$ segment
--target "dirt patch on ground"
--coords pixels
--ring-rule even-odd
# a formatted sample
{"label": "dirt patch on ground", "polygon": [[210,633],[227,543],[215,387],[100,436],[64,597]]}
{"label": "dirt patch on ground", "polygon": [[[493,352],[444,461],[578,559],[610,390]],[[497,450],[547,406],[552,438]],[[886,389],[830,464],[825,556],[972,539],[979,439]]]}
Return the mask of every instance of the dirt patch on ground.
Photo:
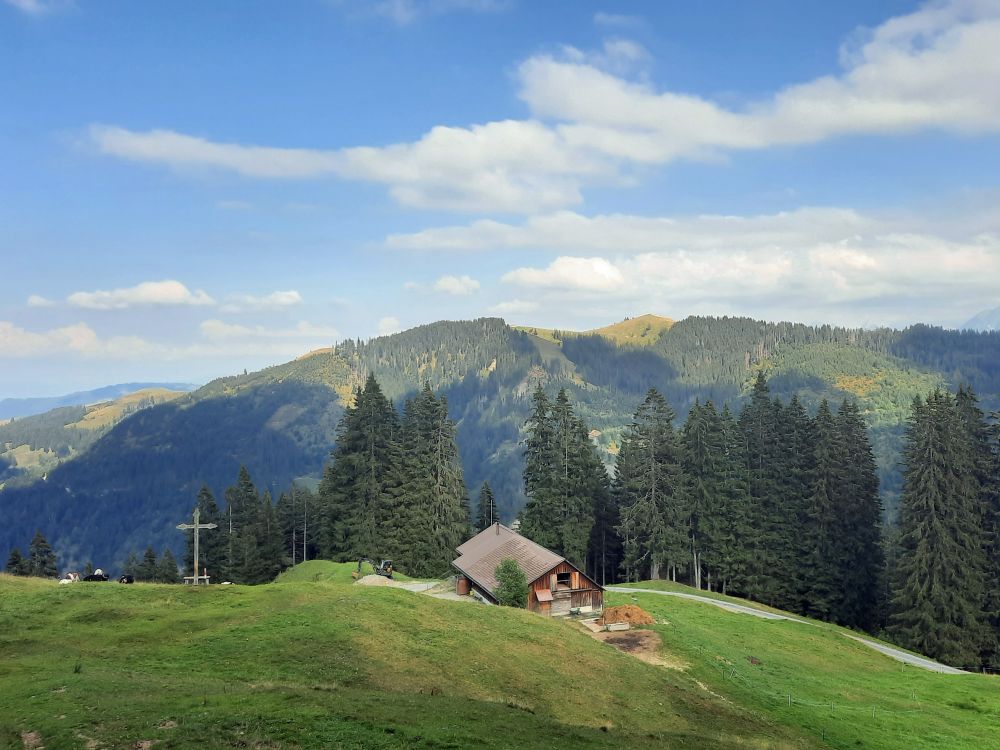
{"label": "dirt patch on ground", "polygon": [[43,750],[43,747],[41,735],[37,732],[33,731],[21,731],[21,739],[23,747],[27,750]]}
{"label": "dirt patch on ground", "polygon": [[654,624],[655,620],[650,614],[638,606],[630,604],[626,605],[610,607],[605,609],[602,616],[598,621],[599,624],[618,623],[626,622],[632,625]]}
{"label": "dirt patch on ground", "polygon": [[592,637],[614,647],[647,663],[672,669],[683,670],[687,669],[689,665],[681,659],[662,654],[660,650],[662,642],[660,635],[653,630],[632,630],[619,632],[601,632],[591,633]]}
{"label": "dirt patch on ground", "polygon": [[371,586],[388,586],[393,585],[393,581],[383,576],[372,574],[357,578],[356,583],[360,585]]}

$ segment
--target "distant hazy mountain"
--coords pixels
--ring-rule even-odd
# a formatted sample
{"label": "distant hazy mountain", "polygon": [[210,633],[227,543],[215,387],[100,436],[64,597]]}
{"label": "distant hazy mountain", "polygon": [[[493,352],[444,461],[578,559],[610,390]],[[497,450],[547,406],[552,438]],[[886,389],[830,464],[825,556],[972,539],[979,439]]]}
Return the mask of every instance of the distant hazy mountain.
{"label": "distant hazy mountain", "polygon": [[184,383],[126,383],[106,386],[93,390],[76,392],[61,396],[25,398],[10,398],[0,400],[0,420],[39,414],[61,407],[83,405],[115,399],[138,391],[150,389],[163,389],[173,391],[192,391],[200,386]]}
{"label": "distant hazy mountain", "polygon": [[962,328],[967,330],[986,331],[1000,331],[1000,307],[981,312],[965,323]]}

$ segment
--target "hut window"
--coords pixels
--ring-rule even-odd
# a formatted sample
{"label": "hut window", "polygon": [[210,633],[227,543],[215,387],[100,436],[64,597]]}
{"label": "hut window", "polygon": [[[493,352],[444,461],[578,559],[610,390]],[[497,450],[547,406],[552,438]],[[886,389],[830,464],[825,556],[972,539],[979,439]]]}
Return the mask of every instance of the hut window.
{"label": "hut window", "polygon": [[563,573],[557,573],[557,580],[556,582],[558,587],[571,587],[571,572],[565,572]]}

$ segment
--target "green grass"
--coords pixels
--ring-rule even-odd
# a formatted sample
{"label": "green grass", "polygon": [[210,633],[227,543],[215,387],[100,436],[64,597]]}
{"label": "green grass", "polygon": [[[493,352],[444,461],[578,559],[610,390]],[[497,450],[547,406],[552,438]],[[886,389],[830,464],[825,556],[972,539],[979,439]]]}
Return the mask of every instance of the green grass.
{"label": "green grass", "polygon": [[[325,560],[311,560],[288,569],[281,573],[276,579],[276,583],[297,583],[318,582],[350,584],[354,581],[353,575],[357,570],[357,563],[337,563]],[[401,581],[412,581],[416,580],[398,571],[393,571],[393,579]],[[375,569],[368,563],[363,563],[361,572],[362,576],[373,574]]]}
{"label": "green grass", "polygon": [[[928,748],[1000,748],[1000,679],[981,675],[944,675],[901,664],[843,636],[847,631],[825,623],[806,624],[762,619],[750,615],[731,613],[706,604],[652,594],[609,593],[607,604],[636,603],[664,624],[650,626],[662,635],[665,655],[689,663],[687,674],[703,683],[715,693],[789,727],[799,728],[833,748],[919,749]],[[692,589],[664,582],[644,582],[639,587],[687,591]],[[740,600],[716,595],[718,599]],[[750,663],[751,656],[761,663]]]}
{"label": "green grass", "polygon": [[158,748],[510,748],[663,748],[806,748],[823,746],[801,730],[712,695],[686,674],[647,665],[591,639],[574,624],[552,621],[526,612],[442,601],[398,589],[350,585],[351,565],[313,562],[283,577],[283,583],[262,586],[192,587],[155,585],[79,584],[61,587],[50,581],[0,576],[0,748],[21,746],[21,732],[38,732],[47,750],[87,747],[121,748],[156,739]]}

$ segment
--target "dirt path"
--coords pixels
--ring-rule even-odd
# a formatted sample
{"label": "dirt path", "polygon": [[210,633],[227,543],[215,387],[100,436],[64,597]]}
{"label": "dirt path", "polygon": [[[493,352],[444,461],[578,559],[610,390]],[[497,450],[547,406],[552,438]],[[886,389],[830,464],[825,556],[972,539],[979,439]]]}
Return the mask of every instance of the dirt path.
{"label": "dirt path", "polygon": [[[769,620],[785,620],[813,626],[817,624],[793,617],[762,610],[749,606],[687,593],[628,587],[610,586],[605,590],[621,593],[643,593],[675,597],[707,603],[732,612],[747,614]],[[840,634],[898,661],[932,671],[945,674],[967,674],[963,670],[939,663],[928,658],[915,655],[897,648],[846,633]]]}

